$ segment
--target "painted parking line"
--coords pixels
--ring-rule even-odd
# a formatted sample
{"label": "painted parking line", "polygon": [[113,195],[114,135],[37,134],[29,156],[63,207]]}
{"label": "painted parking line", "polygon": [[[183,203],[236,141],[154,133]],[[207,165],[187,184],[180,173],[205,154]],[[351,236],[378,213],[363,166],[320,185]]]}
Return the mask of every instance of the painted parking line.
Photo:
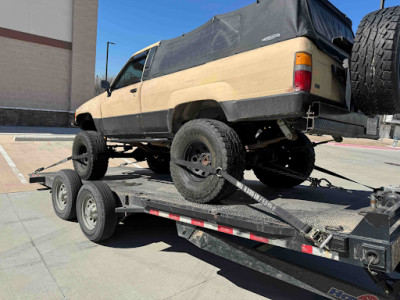
{"label": "painted parking line", "polygon": [[134,165],[135,167],[139,169],[143,169],[144,168],[138,165],[139,164],[134,163],[127,159],[122,159],[125,161],[130,164]]}
{"label": "painted parking line", "polygon": [[10,167],[22,184],[28,184],[27,180],[25,178],[16,166],[15,164],[1,145],[0,146],[0,152],[3,156]]}

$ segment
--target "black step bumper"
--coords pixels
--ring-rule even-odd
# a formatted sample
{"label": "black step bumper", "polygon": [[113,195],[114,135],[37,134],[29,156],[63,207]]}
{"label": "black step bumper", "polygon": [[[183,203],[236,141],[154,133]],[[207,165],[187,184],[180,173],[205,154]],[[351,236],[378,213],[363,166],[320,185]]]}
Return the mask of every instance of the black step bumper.
{"label": "black step bumper", "polygon": [[292,119],[296,120],[294,124],[296,129],[314,134],[324,134],[344,137],[377,139],[379,134],[378,128],[379,124],[378,120],[369,118],[361,113],[351,112],[345,108],[339,106],[332,101],[307,93],[302,92],[300,93],[293,93],[276,96],[240,100],[219,102],[229,122],[235,123],[237,122],[260,121],[283,119]]}

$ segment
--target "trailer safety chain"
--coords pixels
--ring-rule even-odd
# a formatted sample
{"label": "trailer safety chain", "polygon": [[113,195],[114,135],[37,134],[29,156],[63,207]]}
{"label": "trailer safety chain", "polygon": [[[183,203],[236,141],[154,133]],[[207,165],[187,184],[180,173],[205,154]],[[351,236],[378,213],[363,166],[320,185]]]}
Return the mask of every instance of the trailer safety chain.
{"label": "trailer safety chain", "polygon": [[314,228],[308,224],[304,223],[295,216],[286,210],[274,204],[270,201],[230,175],[221,168],[214,168],[209,166],[205,166],[199,163],[195,163],[171,157],[171,162],[181,167],[185,167],[190,173],[190,169],[198,169],[210,175],[215,175],[223,178],[248,195],[257,202],[261,204],[274,214],[286,222],[308,240],[321,249],[329,250],[328,243],[333,237],[333,235],[318,229]]}
{"label": "trailer safety chain", "polygon": [[42,167],[34,171],[34,174],[36,174],[48,169],[56,166],[67,162],[71,160],[79,161],[80,160],[88,157],[90,155],[88,154],[81,154],[83,155],[71,156],[69,157],[53,164],[47,167]]}

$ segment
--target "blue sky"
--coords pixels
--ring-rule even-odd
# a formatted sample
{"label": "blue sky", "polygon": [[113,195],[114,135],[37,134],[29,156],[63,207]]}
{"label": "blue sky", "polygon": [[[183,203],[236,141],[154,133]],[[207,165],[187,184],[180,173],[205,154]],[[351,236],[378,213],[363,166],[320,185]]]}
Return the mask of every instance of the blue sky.
{"label": "blue sky", "polygon": [[[201,25],[217,14],[229,12],[247,5],[256,1],[249,0],[141,0],[99,0],[97,46],[96,75],[105,75],[106,47],[107,41],[114,41],[117,45],[110,45],[109,64],[109,75],[116,75],[125,63],[134,52],[160,40],[169,39],[190,31]],[[363,16],[372,11],[379,9],[380,0],[332,0],[330,1],[353,21],[353,29],[356,30]],[[400,0],[387,0],[386,6],[399,5]]]}

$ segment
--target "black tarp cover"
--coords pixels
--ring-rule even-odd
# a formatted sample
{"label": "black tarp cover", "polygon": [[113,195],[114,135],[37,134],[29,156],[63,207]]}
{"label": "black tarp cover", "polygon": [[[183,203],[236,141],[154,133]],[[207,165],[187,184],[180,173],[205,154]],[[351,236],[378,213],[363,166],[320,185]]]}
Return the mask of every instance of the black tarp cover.
{"label": "black tarp cover", "polygon": [[233,12],[217,16],[212,19],[202,26],[182,36],[169,40],[162,41],[155,54],[150,71],[149,78],[154,78],[189,68],[239,53],[298,37],[307,37],[311,39],[327,52],[333,55],[338,53],[331,44],[333,37],[343,36],[352,42],[354,37],[351,27],[351,22],[327,0],[261,0]]}

